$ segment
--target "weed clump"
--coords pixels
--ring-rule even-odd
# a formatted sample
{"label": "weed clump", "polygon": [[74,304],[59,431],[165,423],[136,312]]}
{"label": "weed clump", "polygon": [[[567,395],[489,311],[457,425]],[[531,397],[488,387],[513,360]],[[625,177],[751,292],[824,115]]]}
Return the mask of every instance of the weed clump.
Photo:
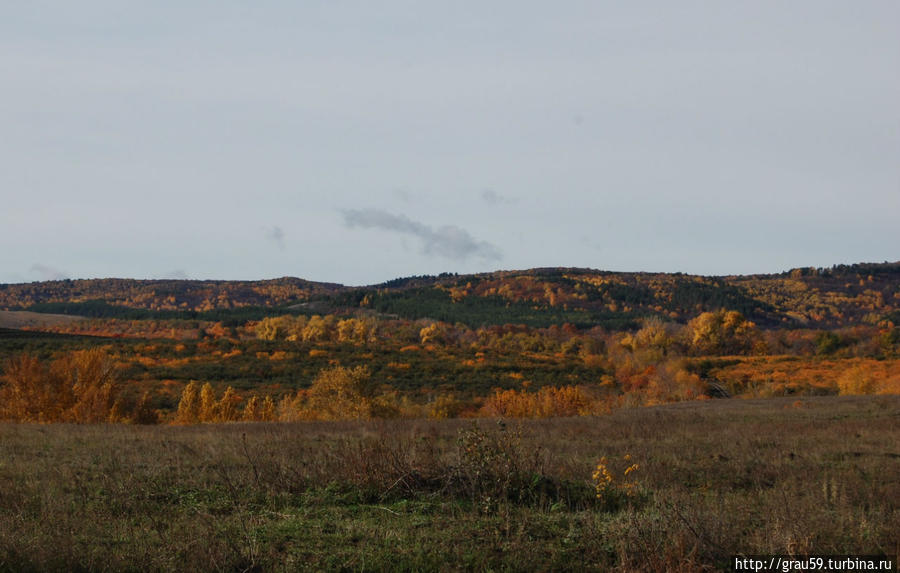
{"label": "weed clump", "polygon": [[[594,486],[595,496],[600,507],[607,511],[614,511],[631,504],[639,499],[641,491],[634,475],[641,467],[638,463],[633,462],[630,454],[626,454],[622,459],[622,463],[616,464],[605,456],[600,459],[592,476]],[[616,466],[626,465],[623,471],[619,468],[618,479],[616,475]]]}
{"label": "weed clump", "polygon": [[509,504],[544,507],[575,506],[584,506],[589,498],[589,491],[583,485],[573,481],[565,481],[548,476],[545,466],[547,452],[541,447],[527,449],[523,447],[521,425],[511,431],[501,419],[497,424],[497,430],[489,432],[475,424],[459,431],[457,439],[458,463],[450,477],[450,485],[455,487],[462,496],[471,500],[483,513],[492,513]]}

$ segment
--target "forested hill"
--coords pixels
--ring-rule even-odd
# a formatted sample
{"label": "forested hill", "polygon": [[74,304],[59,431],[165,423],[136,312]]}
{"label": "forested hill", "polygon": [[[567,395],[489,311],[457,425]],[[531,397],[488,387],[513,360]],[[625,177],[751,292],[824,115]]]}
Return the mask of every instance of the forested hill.
{"label": "forested hill", "polygon": [[319,283],[291,277],[254,281],[204,280],[144,280],[113,278],[106,279],[64,280],[14,284],[0,284],[0,310],[29,309],[34,306],[53,304],[67,304],[100,303],[137,309],[161,311],[206,311],[254,306],[275,306],[302,302],[313,296],[340,290],[342,285],[327,283]]}
{"label": "forested hill", "polygon": [[683,323],[703,312],[722,308],[738,311],[763,326],[838,327],[877,323],[886,319],[900,323],[900,262],[796,269],[781,274],[716,277],[658,273],[627,273],[569,268],[549,268],[464,275],[448,274],[402,278],[366,287],[353,287],[289,278],[261,281],[214,281],[110,279],[72,280],[0,285],[0,309],[100,316],[128,316],[128,312],[165,317],[201,313],[221,314],[250,312],[261,315],[290,312],[343,314],[367,311],[413,319],[428,318],[477,326],[485,324],[524,324],[535,326],[569,323],[582,328],[598,326],[614,329],[633,327],[642,317],[657,316]]}

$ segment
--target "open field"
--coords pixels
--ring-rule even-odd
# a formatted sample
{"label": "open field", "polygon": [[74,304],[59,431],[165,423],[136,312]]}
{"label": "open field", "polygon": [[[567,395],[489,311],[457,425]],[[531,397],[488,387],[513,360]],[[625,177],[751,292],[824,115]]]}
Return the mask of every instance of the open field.
{"label": "open field", "polygon": [[[899,555],[900,535],[900,396],[719,400],[616,411],[608,416],[516,421],[392,421],[139,427],[135,426],[0,424],[0,571],[55,570],[413,570],[714,570],[728,567],[729,555],[779,553],[857,553]],[[602,457],[612,481],[594,475]],[[633,462],[639,465],[626,479],[623,472]]]}
{"label": "open field", "polygon": [[16,329],[27,328],[42,328],[61,325],[78,321],[83,319],[83,317],[70,315],[42,313],[37,312],[0,310],[0,328]]}

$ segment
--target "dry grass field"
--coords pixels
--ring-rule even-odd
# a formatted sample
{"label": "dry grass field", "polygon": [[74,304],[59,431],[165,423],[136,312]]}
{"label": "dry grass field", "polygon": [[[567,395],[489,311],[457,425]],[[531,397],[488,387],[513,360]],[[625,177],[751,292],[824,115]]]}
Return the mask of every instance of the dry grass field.
{"label": "dry grass field", "polygon": [[14,311],[0,310],[0,328],[20,329],[23,328],[45,328],[79,321],[85,317],[59,314],[52,314],[24,311]]}
{"label": "dry grass field", "polygon": [[121,426],[0,424],[0,571],[582,570],[691,571],[728,569],[730,555],[780,553],[885,554],[897,557],[900,545],[900,396],[749,400],[719,400],[616,411],[608,416],[517,421],[477,420],[266,423],[152,427]]}

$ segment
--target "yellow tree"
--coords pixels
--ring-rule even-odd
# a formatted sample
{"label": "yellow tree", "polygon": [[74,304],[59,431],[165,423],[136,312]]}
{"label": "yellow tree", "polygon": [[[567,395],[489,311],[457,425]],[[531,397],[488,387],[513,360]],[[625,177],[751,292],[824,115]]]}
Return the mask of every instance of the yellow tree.
{"label": "yellow tree", "polygon": [[279,325],[276,319],[271,317],[266,317],[255,324],[254,331],[258,339],[265,340],[276,340],[283,336],[283,333],[279,333]]}
{"label": "yellow tree", "polygon": [[22,421],[38,421],[32,417],[38,415],[33,405],[37,397],[40,381],[43,375],[43,369],[39,359],[26,353],[8,360],[5,365],[0,387],[0,419]]}
{"label": "yellow tree", "polygon": [[183,390],[179,403],[175,421],[176,424],[195,424],[200,422],[200,403],[199,388],[196,382],[191,381]]}
{"label": "yellow tree", "polygon": [[740,312],[721,309],[714,312],[705,312],[688,323],[688,330],[691,341],[691,346],[697,354],[718,354],[743,352],[750,348],[756,331],[754,323],[745,319]]}
{"label": "yellow tree", "polygon": [[334,325],[334,317],[330,315],[324,317],[317,315],[310,317],[302,331],[302,340],[306,342],[315,342],[326,341],[330,339],[332,330]]}
{"label": "yellow tree", "polygon": [[339,366],[320,371],[306,395],[304,409],[306,416],[316,419],[336,420],[341,419],[363,419],[371,417],[374,388],[371,381],[371,374],[368,368],[364,366],[349,368]]}
{"label": "yellow tree", "polygon": [[213,422],[217,421],[218,415],[218,405],[213,388],[209,382],[205,382],[200,391],[199,422]]}
{"label": "yellow tree", "polygon": [[264,318],[255,324],[254,331],[258,339],[266,340],[300,340],[303,327],[305,326],[305,317],[300,316],[296,317],[289,315]]}
{"label": "yellow tree", "polygon": [[264,400],[259,413],[259,420],[264,421],[275,421],[277,418],[276,406],[271,396],[267,395]]}
{"label": "yellow tree", "polygon": [[337,342],[343,343],[352,342],[354,338],[356,319],[354,318],[339,320],[336,326]]}
{"label": "yellow tree", "polygon": [[2,379],[3,383],[0,387],[0,413],[3,419],[37,422],[49,422],[60,421],[64,412],[75,402],[71,388],[64,387],[60,378],[51,377],[38,358],[26,354],[8,360]]}
{"label": "yellow tree", "polygon": [[257,396],[253,396],[248,399],[245,405],[241,416],[244,421],[260,421],[260,413],[261,407]]}
{"label": "yellow tree", "polygon": [[338,342],[352,342],[358,344],[363,344],[375,341],[375,333],[377,325],[375,319],[363,317],[355,317],[338,321],[335,328]]}
{"label": "yellow tree", "polygon": [[301,341],[303,331],[307,323],[307,318],[302,315],[292,317],[290,316],[284,317],[286,321],[288,330],[287,341]]}
{"label": "yellow tree", "polygon": [[274,421],[278,418],[276,409],[276,405],[271,396],[268,395],[261,401],[258,396],[251,396],[244,407],[241,419],[245,421]]}
{"label": "yellow tree", "polygon": [[361,317],[356,319],[354,333],[355,340],[361,343],[366,343],[375,342],[376,339],[377,323],[376,319],[372,318],[365,318]]}
{"label": "yellow tree", "polygon": [[668,353],[668,349],[671,347],[675,340],[676,325],[664,321],[658,317],[653,316],[644,320],[642,328],[634,335],[634,343],[635,349],[648,348],[658,350],[664,356]]}
{"label": "yellow tree", "polygon": [[242,398],[237,395],[233,388],[229,386],[226,389],[218,403],[216,409],[216,421],[225,422],[236,421],[241,418],[238,406]]}
{"label": "yellow tree", "polygon": [[440,343],[445,341],[447,330],[446,325],[439,323],[431,323],[431,324],[422,328],[419,333],[420,340],[422,344],[433,343]]}
{"label": "yellow tree", "polygon": [[116,373],[115,364],[103,348],[69,352],[46,366],[35,357],[23,355],[9,361],[4,371],[0,393],[0,417],[20,421],[93,423],[117,421],[121,418],[120,404],[117,400]]}
{"label": "yellow tree", "polygon": [[90,349],[72,352],[57,360],[51,366],[51,375],[60,378],[62,387],[71,388],[74,401],[64,418],[71,422],[86,423],[117,422],[121,414],[116,407],[115,364],[103,348]]}

